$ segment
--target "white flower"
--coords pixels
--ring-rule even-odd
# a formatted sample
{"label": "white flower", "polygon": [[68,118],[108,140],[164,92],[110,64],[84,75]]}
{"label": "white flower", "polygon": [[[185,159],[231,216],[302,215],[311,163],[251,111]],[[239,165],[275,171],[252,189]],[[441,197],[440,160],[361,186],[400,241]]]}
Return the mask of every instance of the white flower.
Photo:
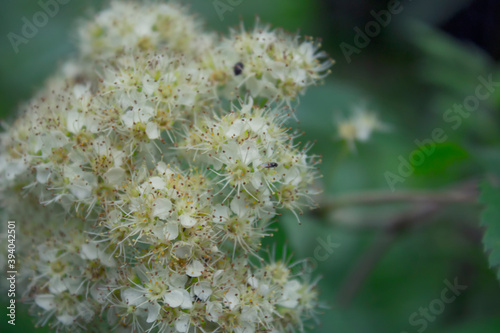
{"label": "white flower", "polygon": [[185,215],[187,214],[183,214],[179,216],[180,222],[183,227],[189,228],[193,227],[196,223],[196,219],[191,216]]}
{"label": "white flower", "polygon": [[208,319],[213,322],[218,322],[219,318],[222,315],[223,311],[222,304],[219,302],[209,302],[206,307],[206,311]]}
{"label": "white flower", "polygon": [[48,181],[51,174],[51,170],[52,166],[50,163],[42,164],[41,164],[36,167],[36,181],[42,184],[46,184]]}
{"label": "white flower", "polygon": [[193,260],[186,268],[186,274],[189,276],[193,277],[197,277],[201,276],[205,268],[201,262],[197,260]]}
{"label": "white flower", "polygon": [[[316,181],[315,163],[298,141],[299,134],[287,128],[293,100],[324,77],[330,64],[313,41],[257,24],[253,30],[240,29],[221,39],[205,31],[197,18],[190,16],[177,4],[124,2],[113,0],[110,7],[79,27],[79,54],[67,62],[22,109],[19,118],[0,135],[0,195],[6,213],[27,222],[19,239],[19,260],[26,263],[19,289],[27,290],[26,299],[38,308],[39,323],[61,331],[97,327],[105,331],[150,332],[232,331],[238,333],[279,332],[295,328],[301,331],[303,319],[313,314],[316,303],[314,285],[301,284],[285,264],[260,261],[262,238],[271,235],[270,221],[285,208],[296,215],[312,203],[310,186]],[[369,116],[355,120],[357,140],[365,140],[381,125]]]}
{"label": "white flower", "polygon": [[119,167],[113,167],[108,170],[103,176],[106,180],[107,183],[114,186],[118,186],[122,184],[126,179],[126,174],[125,170]]}
{"label": "white flower", "polygon": [[146,133],[149,139],[158,139],[160,136],[160,130],[157,124],[153,122],[148,122],[146,126]]}
{"label": "white flower", "polygon": [[190,295],[188,291],[184,289],[182,289],[181,292],[183,295],[183,300],[181,305],[179,306],[183,309],[189,309],[193,307]]}
{"label": "white flower", "polygon": [[178,241],[180,242],[176,242],[171,251],[173,256],[176,258],[181,259],[185,259],[189,258],[192,254],[192,245],[188,243],[183,241]]}
{"label": "white flower", "polygon": [[172,204],[170,200],[166,198],[158,198],[154,201],[153,216],[158,217],[161,219],[167,219],[171,212]]}
{"label": "white flower", "polygon": [[35,298],[35,303],[40,307],[47,311],[49,311],[55,308],[54,295],[52,294],[38,294]]}
{"label": "white flower", "polygon": [[57,244],[53,246],[49,246],[45,244],[41,244],[37,248],[41,260],[37,264],[37,269],[41,274],[43,276],[49,280],[45,283],[49,286],[49,291],[53,294],[59,294],[69,289],[73,289],[75,285],[79,285],[79,281],[70,277],[74,272],[71,264],[76,265],[81,265],[83,262],[71,254],[62,252],[63,248],[61,244]]}
{"label": "white flower", "polygon": [[248,277],[247,281],[250,286],[254,289],[255,289],[259,287],[259,280],[255,277],[249,276],[251,277]]}
{"label": "white flower", "polygon": [[97,185],[97,176],[89,172],[83,171],[81,167],[77,165],[69,165],[64,168],[64,177],[69,178],[69,183],[68,188],[73,195],[79,200],[83,200],[90,197],[94,189]]}
{"label": "white flower", "polygon": [[212,214],[214,223],[221,223],[225,222],[229,218],[230,212],[229,208],[227,206],[217,205],[212,209],[213,213]]}
{"label": "white flower", "polygon": [[327,74],[327,70],[333,62],[329,60],[322,62],[318,59],[326,57],[324,52],[317,52],[318,46],[309,40],[299,42],[299,37],[286,34],[280,30],[271,31],[269,26],[256,26],[252,32],[245,32],[242,26],[241,31],[233,31],[230,37],[221,43],[219,47],[220,51],[209,62],[219,68],[223,69],[228,61],[234,65],[237,60],[245,65],[240,75],[234,77],[227,85],[226,95],[235,87],[243,86],[251,92],[252,97],[262,97],[272,100],[279,98],[289,102],[295,99],[297,95],[303,92],[306,87],[315,83]]}
{"label": "white flower", "polygon": [[350,148],[355,149],[354,145],[355,141],[365,142],[369,140],[374,131],[387,131],[390,127],[380,121],[375,113],[369,112],[364,109],[360,108],[355,110],[351,118],[337,122],[337,128],[339,137],[347,142]]}
{"label": "white flower", "polygon": [[167,293],[166,293],[164,297],[164,301],[171,307],[178,307],[183,303],[184,299],[184,294],[179,290],[172,290]]}
{"label": "white flower", "polygon": [[189,327],[190,321],[190,316],[187,314],[183,313],[176,319],[175,323],[175,327],[177,331],[177,332],[182,333],[187,332]]}
{"label": "white flower", "polygon": [[160,314],[160,306],[158,302],[149,300],[142,291],[131,288],[126,289],[122,292],[122,296],[126,303],[130,305],[134,305],[138,307],[146,310],[147,316],[146,322],[150,323],[156,321]]}
{"label": "white flower", "polygon": [[88,322],[94,318],[94,312],[86,301],[78,301],[78,299],[67,293],[58,295],[48,294],[38,294],[35,298],[35,304],[45,310],[45,315],[49,317],[55,314],[55,316],[58,322],[66,326],[73,325],[78,318],[81,318],[84,322]]}
{"label": "white flower", "polygon": [[82,245],[80,254],[82,259],[93,260],[98,259],[100,263],[106,266],[111,267],[115,267],[116,263],[111,254],[106,252],[100,247],[98,243],[94,242],[90,242]]}
{"label": "white flower", "polygon": [[89,113],[84,112],[72,109],[74,110],[68,111],[66,121],[68,131],[74,134],[78,134],[80,132],[84,129],[92,133],[97,133],[97,128],[98,130],[99,125],[95,118]]}
{"label": "white flower", "polygon": [[171,273],[169,275],[169,284],[174,288],[184,288],[185,284],[186,284],[188,279],[186,275],[183,274]]}
{"label": "white flower", "polygon": [[149,106],[136,107],[130,106],[131,110],[127,111],[122,117],[122,121],[124,122],[125,126],[129,128],[133,127],[136,123],[142,123],[147,124],[149,120],[153,117],[155,113],[154,108]]}
{"label": "white flower", "polygon": [[239,290],[233,287],[234,288],[231,288],[225,293],[223,301],[224,305],[228,307],[231,311],[232,310],[239,304],[239,298],[240,294]]}
{"label": "white flower", "polygon": [[175,239],[178,237],[179,233],[179,228],[177,223],[175,222],[161,223],[161,222],[157,224],[157,225],[153,230],[153,234],[161,240],[166,240],[170,241]]}
{"label": "white flower", "polygon": [[211,285],[209,282],[203,281],[205,282],[200,282],[194,285],[193,289],[192,290],[193,294],[199,299],[204,302],[209,298],[212,293]]}
{"label": "white flower", "polygon": [[301,285],[297,280],[291,280],[286,283],[283,290],[283,295],[279,302],[280,305],[289,308],[295,308],[298,304],[300,296],[300,295],[299,291],[302,286]]}

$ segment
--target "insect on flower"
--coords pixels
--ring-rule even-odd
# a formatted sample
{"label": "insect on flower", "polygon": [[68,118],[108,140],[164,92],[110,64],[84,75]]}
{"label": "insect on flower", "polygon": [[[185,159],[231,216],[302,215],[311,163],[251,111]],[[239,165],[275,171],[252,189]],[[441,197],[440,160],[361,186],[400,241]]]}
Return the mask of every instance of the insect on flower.
{"label": "insect on flower", "polygon": [[278,163],[274,162],[268,162],[261,164],[260,167],[266,168],[270,169],[268,168],[274,168],[278,167]]}
{"label": "insect on flower", "polygon": [[[291,273],[293,265],[288,258],[281,265],[272,251],[261,251],[263,238],[272,236],[271,222],[286,209],[298,219],[304,208],[315,206],[309,190],[319,176],[313,160],[296,140],[299,135],[286,126],[297,96],[323,79],[332,61],[318,60],[324,56],[317,43],[261,24],[249,31],[242,28],[217,38],[176,1],[133,1],[109,0],[110,6],[78,26],[78,53],[64,62],[62,67],[21,110],[20,118],[0,132],[0,199],[14,194],[12,200],[0,200],[0,206],[9,217],[23,211],[31,223],[19,238],[19,254],[31,268],[17,289],[27,289],[26,302],[32,306],[38,323],[60,331],[82,330],[125,333],[168,332],[281,332],[306,326],[301,322],[315,316],[317,304],[316,280],[310,281],[306,269]],[[49,158],[32,154],[42,146],[55,156]],[[30,195],[34,200],[22,200],[26,183],[32,184]],[[65,224],[56,218],[45,219],[51,213],[64,215]],[[365,116],[361,128],[369,127],[371,118]],[[37,238],[34,226],[43,225],[43,230]],[[120,21],[141,29],[125,29]],[[59,286],[62,277],[72,286]],[[105,176],[105,192],[100,181]],[[86,209],[67,209],[74,206]]]}
{"label": "insect on flower", "polygon": [[244,64],[240,62],[236,63],[233,69],[234,70],[234,74],[237,76],[241,74],[244,68]]}

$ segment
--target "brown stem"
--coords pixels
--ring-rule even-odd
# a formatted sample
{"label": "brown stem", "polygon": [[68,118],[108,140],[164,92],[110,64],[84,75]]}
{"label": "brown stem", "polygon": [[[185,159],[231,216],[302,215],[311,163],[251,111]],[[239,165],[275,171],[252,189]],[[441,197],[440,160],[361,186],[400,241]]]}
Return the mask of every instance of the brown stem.
{"label": "brown stem", "polygon": [[405,191],[392,193],[384,192],[376,192],[342,196],[330,201],[326,206],[326,212],[341,206],[349,205],[406,202],[415,204],[413,208],[405,212],[396,214],[388,223],[381,226],[381,230],[367,250],[358,261],[353,269],[347,276],[338,293],[337,301],[340,306],[346,306],[350,303],[369,275],[400,233],[422,221],[429,222],[429,218],[440,212],[450,204],[457,203],[476,203],[478,193],[476,180],[468,180],[446,191]]}
{"label": "brown stem", "polygon": [[472,204],[477,203],[477,197],[478,193],[477,186],[477,180],[469,180],[447,190],[413,190],[392,192],[384,191],[376,191],[341,195],[330,198],[324,199],[313,213],[319,216],[327,216],[329,212],[339,208],[349,206],[382,204],[403,203],[426,204],[450,204],[463,203]]}
{"label": "brown stem", "polygon": [[353,270],[349,273],[340,289],[337,299],[337,303],[341,306],[345,307],[349,305],[356,293],[361,287],[368,276],[376,266],[378,262],[385,254],[399,234],[399,233],[415,224],[434,215],[445,207],[445,205],[439,204],[424,204],[412,210],[398,215],[394,217],[385,229],[381,230],[365,253],[361,257],[358,261]]}
{"label": "brown stem", "polygon": [[424,203],[469,203],[477,201],[474,193],[467,189],[468,190],[435,191],[410,191],[388,192],[368,192],[357,194],[350,194],[337,197],[328,202],[329,206],[337,207],[351,205],[375,204],[401,202]]}

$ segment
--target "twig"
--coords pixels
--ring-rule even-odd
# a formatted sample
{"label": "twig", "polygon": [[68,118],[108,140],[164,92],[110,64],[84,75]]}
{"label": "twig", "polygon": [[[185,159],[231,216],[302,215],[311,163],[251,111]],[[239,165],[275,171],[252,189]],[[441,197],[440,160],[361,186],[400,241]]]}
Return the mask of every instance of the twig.
{"label": "twig", "polygon": [[382,191],[376,191],[342,195],[331,198],[325,199],[320,203],[318,209],[312,212],[319,216],[326,216],[330,212],[339,208],[349,206],[383,204],[403,203],[424,204],[451,204],[462,203],[473,204],[477,203],[477,180],[468,180],[448,190],[425,190],[403,191],[392,192]]}
{"label": "twig", "polygon": [[376,204],[385,203],[403,202],[422,203],[465,203],[476,202],[476,195],[472,191],[468,190],[435,191],[410,191],[388,192],[368,192],[357,194],[350,194],[337,197],[328,202],[330,206],[337,207],[351,205]]}
{"label": "twig", "polygon": [[341,288],[337,297],[337,301],[340,306],[347,306],[351,301],[366,279],[376,265],[393,243],[399,234],[416,224],[422,221],[428,222],[430,217],[444,209],[450,204],[459,203],[476,203],[478,193],[477,184],[477,180],[468,180],[446,191],[408,191],[392,193],[382,192],[376,192],[338,197],[334,200],[331,200],[327,206],[327,211],[341,206],[348,205],[405,202],[414,203],[414,208],[394,216],[387,224],[381,225],[382,229],[367,250],[361,257],[351,272],[347,276]]}
{"label": "twig", "polygon": [[393,243],[399,233],[411,226],[416,222],[429,217],[436,213],[446,206],[439,204],[427,204],[419,207],[408,212],[395,216],[387,226],[387,228],[382,230],[376,237],[371,245],[360,259],[351,273],[346,278],[337,297],[337,303],[343,307],[348,306],[354,296],[376,265]]}

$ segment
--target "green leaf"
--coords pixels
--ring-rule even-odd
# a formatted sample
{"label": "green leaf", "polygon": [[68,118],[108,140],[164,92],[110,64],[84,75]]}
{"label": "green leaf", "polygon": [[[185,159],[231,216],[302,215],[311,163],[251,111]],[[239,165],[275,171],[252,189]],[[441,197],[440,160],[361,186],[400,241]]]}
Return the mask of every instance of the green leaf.
{"label": "green leaf", "polygon": [[424,145],[418,147],[418,149],[411,154],[420,152],[421,156],[425,156],[424,162],[420,165],[415,166],[415,174],[426,175],[439,175],[441,176],[448,172],[450,167],[454,166],[468,159],[468,152],[463,148],[457,144],[452,142],[445,142],[443,143],[438,143],[431,147]]}
{"label": "green leaf", "polygon": [[483,237],[483,242],[485,250],[489,255],[489,261],[490,267],[497,270],[497,277],[500,281],[500,189],[486,182],[481,185],[481,191],[480,202],[486,205],[486,207],[481,216],[481,225],[486,227],[487,229]]}

